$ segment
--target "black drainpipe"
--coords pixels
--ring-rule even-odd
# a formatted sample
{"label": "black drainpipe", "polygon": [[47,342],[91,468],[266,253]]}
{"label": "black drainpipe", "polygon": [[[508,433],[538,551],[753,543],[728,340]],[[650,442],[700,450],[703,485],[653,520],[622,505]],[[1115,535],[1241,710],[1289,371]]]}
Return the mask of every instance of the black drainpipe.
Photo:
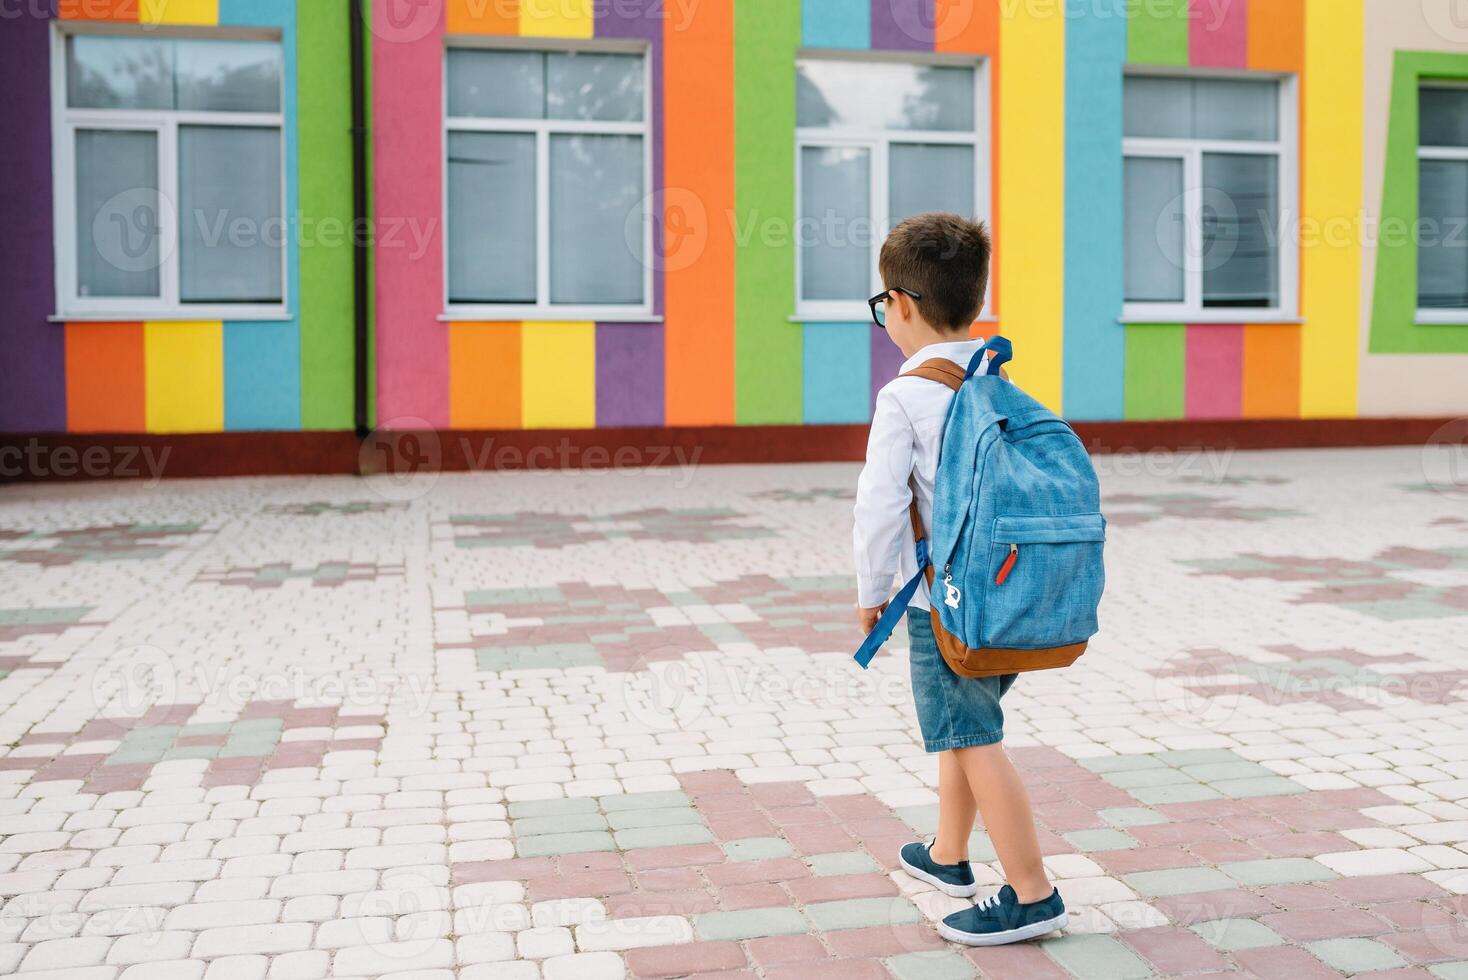
{"label": "black drainpipe", "polygon": [[366,223],[368,215],[366,176],[367,131],[362,0],[346,0],[349,8],[351,86],[353,214],[352,234],[354,265],[354,410],[355,430],[359,439],[367,436],[370,430],[368,411],[369,356],[368,285],[369,234]]}

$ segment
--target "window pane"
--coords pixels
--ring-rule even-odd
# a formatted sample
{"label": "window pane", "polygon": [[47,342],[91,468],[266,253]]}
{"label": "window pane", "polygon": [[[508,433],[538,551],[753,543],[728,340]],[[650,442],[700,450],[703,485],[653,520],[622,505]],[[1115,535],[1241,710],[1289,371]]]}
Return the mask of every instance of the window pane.
{"label": "window pane", "polygon": [[1468,88],[1438,88],[1424,87],[1419,94],[1420,122],[1420,143],[1426,146],[1445,146],[1468,147]]}
{"label": "window pane", "polygon": [[552,135],[550,142],[550,301],[554,303],[640,303],[644,300],[642,234],[645,211],[643,139],[639,136],[605,135]]}
{"label": "window pane", "polygon": [[1186,138],[1192,136],[1192,96],[1191,83],[1189,79],[1134,76],[1124,80],[1124,134],[1130,137]]}
{"label": "window pane", "polygon": [[67,40],[68,102],[71,107],[147,109],[169,108],[173,105],[172,48],[170,42],[158,38],[114,37],[79,35]]}
{"label": "window pane", "polygon": [[159,295],[160,233],[161,229],[156,135],[150,131],[78,130],[75,144],[78,294],[83,297],[154,297]]}
{"label": "window pane", "polygon": [[797,63],[797,124],[802,127],[969,131],[975,128],[975,72],[973,68],[836,60],[810,60]]}
{"label": "window pane", "polygon": [[889,149],[889,219],[893,225],[913,215],[931,211],[950,211],[966,217],[974,216],[974,149],[969,146],[906,144],[892,143]]}
{"label": "window pane", "polygon": [[180,110],[261,112],[276,112],[280,110],[281,74],[281,47],[272,41],[253,41],[177,40],[175,62],[177,94],[176,103]]}
{"label": "window pane", "polygon": [[1278,82],[1269,81],[1131,76],[1124,83],[1124,133],[1130,137],[1223,139],[1272,141],[1278,138],[1279,129]]}
{"label": "window pane", "polygon": [[546,99],[549,118],[612,121],[634,121],[643,119],[644,93],[643,60],[641,56],[628,54],[553,53],[547,56],[546,73]]}
{"label": "window pane", "polygon": [[801,219],[798,239],[802,265],[802,297],[807,300],[863,300],[871,293],[870,154],[866,149],[849,147],[804,147],[801,151]]}
{"label": "window pane", "polygon": [[183,302],[279,302],[282,298],[282,255],[285,233],[281,195],[281,147],[279,130],[273,128],[180,126],[178,132],[179,149],[180,297]]}
{"label": "window pane", "polygon": [[1425,160],[1420,163],[1420,195],[1419,214],[1422,224],[1419,252],[1419,307],[1426,309],[1468,309],[1468,235],[1464,226],[1468,216],[1468,161],[1455,160],[1449,161]]}
{"label": "window pane", "polygon": [[536,299],[536,216],[535,135],[450,132],[448,136],[448,269],[450,301],[460,303],[533,303]]}
{"label": "window pane", "polygon": [[1267,156],[1204,154],[1203,161],[1203,306],[1208,307],[1270,308],[1278,305],[1279,231],[1278,158]]}
{"label": "window pane", "polygon": [[545,55],[537,52],[492,51],[468,49],[451,49],[447,52],[448,116],[455,117],[543,118],[545,106]]}
{"label": "window pane", "polygon": [[1183,164],[1181,159],[1135,157],[1124,160],[1125,207],[1124,230],[1125,295],[1127,302],[1183,302],[1185,298]]}

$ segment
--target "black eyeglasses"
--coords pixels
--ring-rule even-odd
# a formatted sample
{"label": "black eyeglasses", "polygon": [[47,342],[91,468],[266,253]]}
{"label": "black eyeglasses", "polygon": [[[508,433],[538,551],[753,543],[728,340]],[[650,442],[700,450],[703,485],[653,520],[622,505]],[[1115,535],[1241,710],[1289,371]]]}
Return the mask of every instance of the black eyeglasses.
{"label": "black eyeglasses", "polygon": [[899,286],[895,286],[869,299],[868,302],[874,322],[885,329],[885,305],[891,292],[901,293],[918,302],[922,297],[920,293]]}

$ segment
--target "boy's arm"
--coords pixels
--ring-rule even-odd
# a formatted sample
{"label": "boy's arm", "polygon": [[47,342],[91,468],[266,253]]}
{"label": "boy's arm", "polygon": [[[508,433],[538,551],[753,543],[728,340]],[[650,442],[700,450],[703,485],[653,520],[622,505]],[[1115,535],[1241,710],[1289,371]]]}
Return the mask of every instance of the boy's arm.
{"label": "boy's arm", "polygon": [[[865,464],[858,481],[854,518],[853,540],[858,590],[858,607],[863,610],[881,609],[889,600],[897,571],[900,548],[906,543],[910,545],[911,532],[908,520],[908,507],[911,500],[910,477],[912,471],[914,434],[911,423],[895,396],[885,388],[877,398],[870,432]],[[874,616],[862,616],[863,626],[868,618],[875,620]]]}

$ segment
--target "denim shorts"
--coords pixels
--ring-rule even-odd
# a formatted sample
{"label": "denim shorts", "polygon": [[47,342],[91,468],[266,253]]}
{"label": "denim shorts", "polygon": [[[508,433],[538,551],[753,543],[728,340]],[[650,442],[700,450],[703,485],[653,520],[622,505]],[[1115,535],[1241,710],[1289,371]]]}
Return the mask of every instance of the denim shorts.
{"label": "denim shorts", "polygon": [[940,653],[935,639],[929,610],[910,606],[907,615],[910,649],[911,679],[918,720],[926,751],[931,752],[997,743],[1003,739],[1003,713],[1000,700],[1016,680],[1017,674],[972,678],[962,677],[954,673]]}

